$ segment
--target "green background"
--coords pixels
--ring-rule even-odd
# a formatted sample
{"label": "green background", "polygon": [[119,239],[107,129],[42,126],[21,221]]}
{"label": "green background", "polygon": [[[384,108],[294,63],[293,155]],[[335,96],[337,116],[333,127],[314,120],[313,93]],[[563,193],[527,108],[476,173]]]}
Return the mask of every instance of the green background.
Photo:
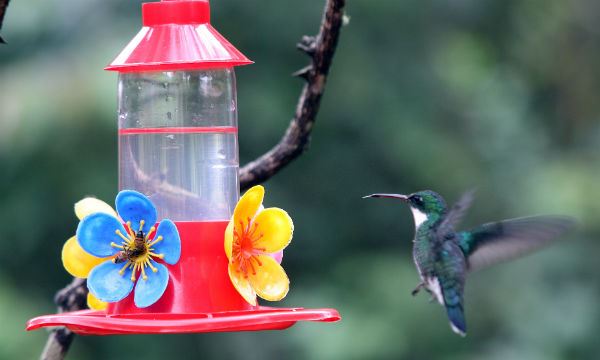
{"label": "green background", "polygon": [[[267,183],[266,203],[287,209],[296,223],[295,236],[283,262],[293,284],[282,306],[336,307],[344,320],[334,324],[304,323],[282,332],[77,338],[69,355],[71,359],[181,358],[226,359],[593,359],[600,349],[600,279],[598,275],[600,192],[600,124],[599,119],[600,3],[593,0],[455,0],[350,0],[347,8],[350,24],[344,28],[309,151]],[[90,193],[111,203],[117,190],[116,74],[101,70],[140,29],[140,2],[109,0],[15,0],[10,4],[2,33],[9,43],[0,47],[0,359],[32,359],[38,357],[46,340],[46,331],[24,332],[26,319],[53,311],[52,294],[71,280],[59,262],[61,245],[74,233],[77,223],[71,205]],[[562,242],[535,255],[472,275],[466,287],[466,311],[469,333],[464,340],[451,332],[441,306],[428,303],[425,294],[413,299],[409,293],[419,281],[411,259],[412,217],[406,206],[392,201],[360,199],[371,192],[411,192],[428,188],[442,193],[450,203],[472,186],[478,189],[478,198],[464,225],[540,213],[559,213],[575,216],[581,225]],[[213,0],[213,25],[256,64],[237,69],[242,163],[250,161],[276,144],[291,118],[302,82],[289,75],[308,61],[294,46],[302,35],[317,33],[323,0],[290,1]]]}

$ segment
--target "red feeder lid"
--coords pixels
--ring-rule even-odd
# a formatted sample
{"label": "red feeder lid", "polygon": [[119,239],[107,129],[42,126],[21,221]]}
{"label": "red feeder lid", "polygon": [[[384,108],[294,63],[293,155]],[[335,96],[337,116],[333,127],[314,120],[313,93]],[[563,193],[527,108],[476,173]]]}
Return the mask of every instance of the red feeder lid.
{"label": "red feeder lid", "polygon": [[162,0],[161,2],[143,3],[142,8],[143,28],[105,70],[122,72],[165,71],[213,68],[217,67],[222,68],[251,64],[253,62],[248,59],[210,25],[210,9],[208,0]]}

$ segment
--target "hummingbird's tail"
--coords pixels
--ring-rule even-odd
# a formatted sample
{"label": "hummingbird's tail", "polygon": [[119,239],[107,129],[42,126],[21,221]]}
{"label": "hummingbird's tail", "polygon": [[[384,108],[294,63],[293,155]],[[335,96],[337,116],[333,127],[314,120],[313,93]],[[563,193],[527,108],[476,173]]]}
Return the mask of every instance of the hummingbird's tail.
{"label": "hummingbird's tail", "polygon": [[458,303],[460,304],[454,305],[446,305],[447,315],[449,319],[452,330],[456,333],[461,336],[466,336],[466,323],[463,309],[462,304]]}

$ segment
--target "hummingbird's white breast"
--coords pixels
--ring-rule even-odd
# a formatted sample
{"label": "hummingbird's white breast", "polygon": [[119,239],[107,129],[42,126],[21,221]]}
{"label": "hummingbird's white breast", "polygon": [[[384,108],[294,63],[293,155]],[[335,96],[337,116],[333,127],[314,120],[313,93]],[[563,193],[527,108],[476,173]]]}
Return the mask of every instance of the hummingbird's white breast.
{"label": "hummingbird's white breast", "polygon": [[413,214],[415,224],[415,228],[417,228],[418,229],[420,225],[426,221],[427,221],[428,218],[426,214],[422,212],[418,209],[411,206],[410,208]]}

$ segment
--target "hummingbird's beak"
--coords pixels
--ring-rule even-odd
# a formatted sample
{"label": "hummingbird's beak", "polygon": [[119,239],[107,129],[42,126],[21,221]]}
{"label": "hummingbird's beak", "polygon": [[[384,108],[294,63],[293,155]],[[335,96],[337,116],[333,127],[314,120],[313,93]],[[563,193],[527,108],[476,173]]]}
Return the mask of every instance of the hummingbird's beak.
{"label": "hummingbird's beak", "polygon": [[373,194],[366,196],[363,197],[363,199],[366,198],[392,198],[399,199],[405,201],[409,200],[408,199],[408,196],[400,194],[390,194],[376,193],[378,194]]}

